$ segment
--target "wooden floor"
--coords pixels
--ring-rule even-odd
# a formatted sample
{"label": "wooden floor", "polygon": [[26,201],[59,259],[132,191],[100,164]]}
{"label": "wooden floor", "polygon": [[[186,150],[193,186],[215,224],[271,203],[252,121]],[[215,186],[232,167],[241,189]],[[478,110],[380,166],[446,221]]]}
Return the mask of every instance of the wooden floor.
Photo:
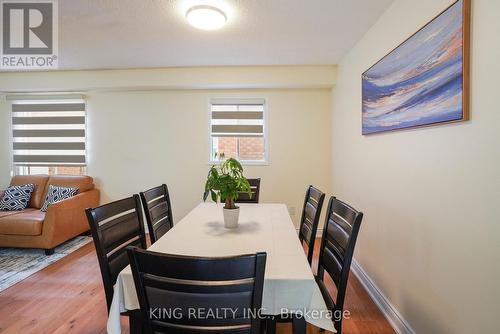
{"label": "wooden floor", "polygon": [[[42,334],[61,333],[106,333],[107,312],[101,278],[93,244],[90,243],[78,250],[19,283],[0,293],[0,333],[25,334],[31,333]],[[350,275],[345,308],[351,312],[351,319],[343,321],[343,333],[384,334],[395,333],[387,321],[369,297],[364,289],[354,275]],[[282,334],[291,333],[291,326],[284,324],[279,327],[277,333]],[[122,318],[123,333],[128,333],[128,322],[127,318]],[[318,329],[310,327],[307,334],[319,333]],[[333,292],[334,287],[330,284]]]}

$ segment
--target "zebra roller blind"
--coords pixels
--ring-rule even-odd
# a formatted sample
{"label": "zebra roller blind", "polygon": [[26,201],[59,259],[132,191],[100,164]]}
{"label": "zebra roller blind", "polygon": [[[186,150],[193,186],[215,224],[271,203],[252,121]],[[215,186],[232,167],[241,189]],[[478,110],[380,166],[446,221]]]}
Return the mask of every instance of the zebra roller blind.
{"label": "zebra roller blind", "polygon": [[12,101],[13,162],[15,166],[86,166],[86,106],[84,101],[65,100],[33,101]]}
{"label": "zebra roller blind", "polygon": [[250,100],[211,100],[211,137],[264,137],[264,100],[256,99]]}

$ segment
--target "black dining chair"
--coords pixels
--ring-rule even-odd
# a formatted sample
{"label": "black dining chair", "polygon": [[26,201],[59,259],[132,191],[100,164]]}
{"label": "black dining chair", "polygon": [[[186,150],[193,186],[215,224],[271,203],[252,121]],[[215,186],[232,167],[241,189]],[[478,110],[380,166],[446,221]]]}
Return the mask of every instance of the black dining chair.
{"label": "black dining chair", "polygon": [[86,209],[86,213],[94,243],[103,281],[108,313],[113,299],[114,288],[118,275],[129,263],[126,247],[131,246],[146,248],[146,239],[142,216],[141,206],[138,194],[134,196],[107,204],[94,208]]}
{"label": "black dining chair", "polygon": [[252,196],[251,195],[250,197],[248,193],[239,193],[238,197],[235,201],[235,203],[259,203],[260,187],[261,181],[260,177],[256,179],[248,179],[248,181],[250,185]]}
{"label": "black dining chair", "polygon": [[[334,322],[337,333],[341,333],[342,317],[344,303],[351,263],[356,242],[363,216],[363,213],[356,210],[347,204],[339,200],[332,196],[329,201],[322,238],[318,263],[318,269],[316,280],[326,304],[328,308],[335,315]],[[324,282],[324,275],[325,271],[330,276],[336,287],[337,291],[335,301],[330,294]]]}
{"label": "black dining chair", "polygon": [[[307,189],[304,201],[304,204],[299,229],[299,240],[308,246],[307,258],[310,265],[312,264],[312,261],[317,230],[325,195],[323,192],[311,185]],[[276,323],[282,323],[293,322],[293,317],[289,315],[281,315],[279,316],[268,317],[267,322],[267,334],[274,334],[276,331]],[[295,324],[294,328],[298,326]]]}
{"label": "black dining chair", "polygon": [[173,219],[169,193],[168,188],[166,184],[162,184],[162,185],[140,193],[140,196],[145,213],[151,244],[155,243],[158,239],[170,230],[173,226]]}
{"label": "black dining chair", "polygon": [[323,192],[311,185],[310,185],[306,192],[302,214],[299,229],[299,240],[308,246],[307,258],[310,265],[312,264],[316,235],[321,213],[325,196]]}
{"label": "black dining chair", "polygon": [[[238,193],[238,196],[234,203],[250,203],[257,204],[259,203],[260,187],[261,180],[262,179],[259,178],[255,179],[247,179],[250,185],[251,195],[251,197],[248,193],[242,192]],[[221,203],[225,203],[225,198],[220,198]]]}
{"label": "black dining chair", "polygon": [[[220,258],[194,257],[157,253],[129,247],[128,252],[141,312],[146,333],[202,334],[206,333],[253,334],[262,333],[259,316],[249,316],[261,309],[266,257],[265,253]],[[199,316],[200,308],[207,315],[211,311],[215,316]]]}

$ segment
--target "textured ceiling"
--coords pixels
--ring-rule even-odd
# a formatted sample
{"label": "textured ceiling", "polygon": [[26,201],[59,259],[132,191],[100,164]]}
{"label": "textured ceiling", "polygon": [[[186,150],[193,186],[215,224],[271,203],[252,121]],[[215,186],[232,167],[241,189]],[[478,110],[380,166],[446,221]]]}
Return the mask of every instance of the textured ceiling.
{"label": "textured ceiling", "polygon": [[[212,0],[59,0],[59,69],[144,68],[150,67],[225,65],[337,64],[341,58],[362,36],[393,0]],[[192,4],[217,4],[228,13],[228,23],[223,29],[216,31],[200,31],[188,25],[183,14]]]}

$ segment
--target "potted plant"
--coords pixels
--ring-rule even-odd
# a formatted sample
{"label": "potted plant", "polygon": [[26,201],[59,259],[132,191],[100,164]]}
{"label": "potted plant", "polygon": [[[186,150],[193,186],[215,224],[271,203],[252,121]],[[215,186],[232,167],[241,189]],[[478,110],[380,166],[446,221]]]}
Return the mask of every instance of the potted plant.
{"label": "potted plant", "polygon": [[220,154],[219,157],[222,162],[218,165],[213,165],[209,171],[205,187],[203,198],[205,202],[210,194],[212,200],[216,202],[220,199],[225,203],[223,210],[225,228],[234,228],[238,226],[239,211],[239,207],[235,205],[235,201],[237,198],[239,193],[244,192],[252,196],[250,185],[248,181],[243,175],[243,168],[240,162],[233,158],[225,159],[224,154]]}

